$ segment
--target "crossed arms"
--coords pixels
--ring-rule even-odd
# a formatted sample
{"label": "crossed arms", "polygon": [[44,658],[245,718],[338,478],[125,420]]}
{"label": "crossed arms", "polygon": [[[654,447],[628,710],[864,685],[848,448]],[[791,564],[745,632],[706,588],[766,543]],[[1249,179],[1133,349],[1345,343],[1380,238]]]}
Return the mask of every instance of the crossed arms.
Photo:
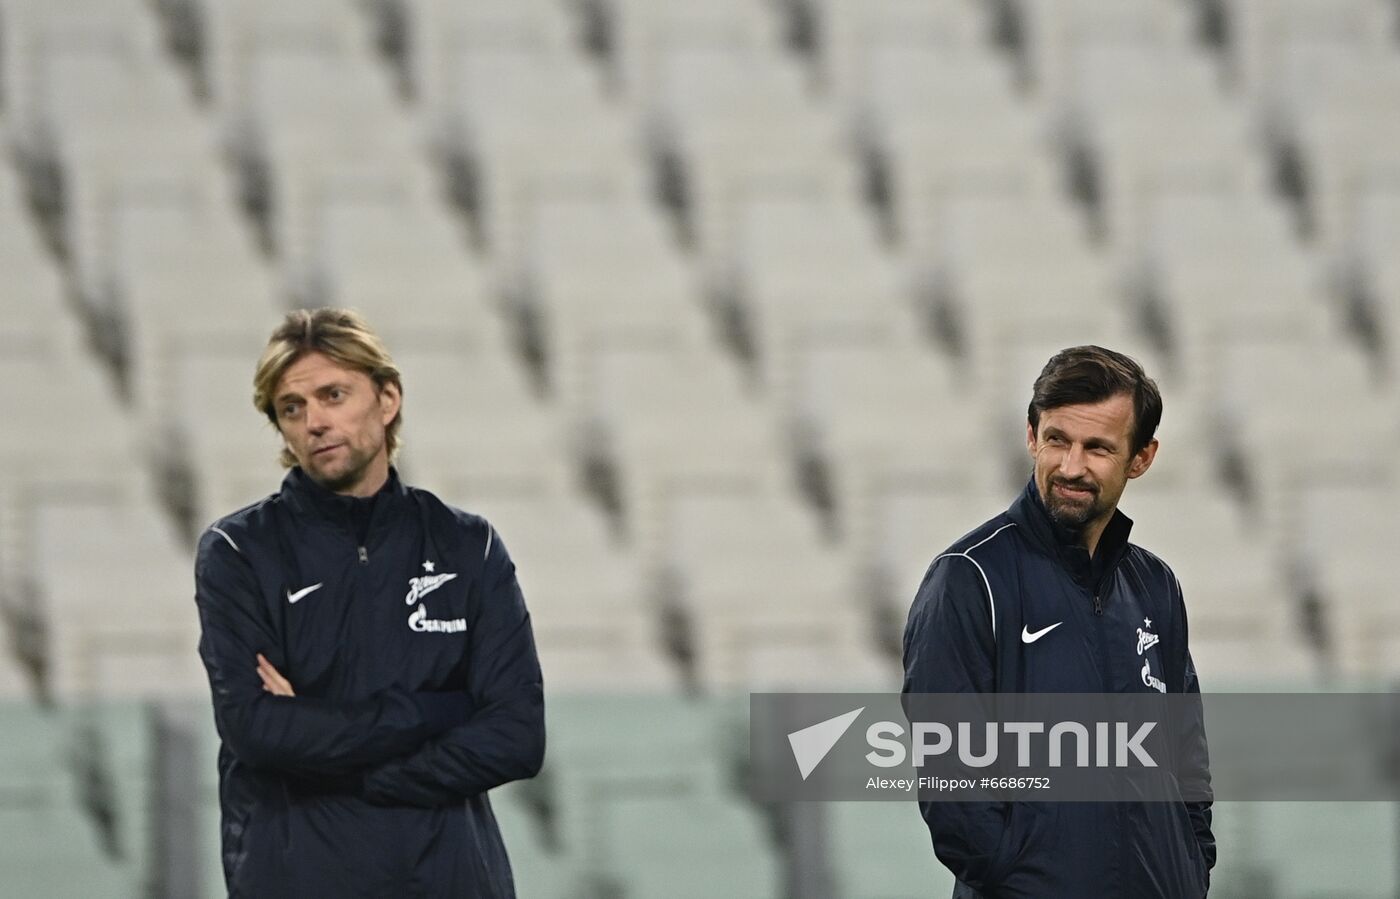
{"label": "crossed arms", "polygon": [[535,776],[543,761],[544,733],[541,677],[529,620],[510,559],[498,540],[481,572],[482,595],[467,632],[470,646],[466,692],[433,694],[392,688],[360,701],[336,701],[297,694],[264,653],[280,643],[259,610],[257,584],[247,560],[221,538],[207,534],[200,544],[196,567],[196,599],[201,621],[200,654],[209,673],[217,727],[228,749],[248,767],[313,783],[335,784],[376,804],[432,807],[457,802],[513,780]]}

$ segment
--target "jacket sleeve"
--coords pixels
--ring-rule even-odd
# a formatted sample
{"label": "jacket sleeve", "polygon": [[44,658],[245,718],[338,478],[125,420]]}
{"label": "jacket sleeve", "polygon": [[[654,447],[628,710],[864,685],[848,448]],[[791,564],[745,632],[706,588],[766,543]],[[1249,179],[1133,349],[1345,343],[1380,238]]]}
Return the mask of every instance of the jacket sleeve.
{"label": "jacket sleeve", "polygon": [[[1187,727],[1182,740],[1184,755],[1180,774],[1194,794],[1209,792],[1211,778],[1209,770],[1209,755],[1202,710],[1198,702],[1187,717]],[[1206,864],[1208,883],[1209,871],[1215,866],[1217,849],[1212,829],[1212,802],[1208,800],[1188,801],[1186,805],[1196,840]],[[1199,700],[1200,688],[1196,670],[1189,649],[1188,625],[1183,595],[1178,581],[1177,586],[1178,628],[1182,637],[1178,642],[1182,656],[1182,692]]]}
{"label": "jacket sleeve", "polygon": [[545,738],[542,678],[530,622],[513,563],[498,536],[492,535],[481,575],[480,594],[468,624],[467,694],[471,711],[469,719],[402,758],[393,759],[368,771],[364,780],[364,798],[375,804],[432,807],[457,802],[511,781],[535,776],[543,763]]}
{"label": "jacket sleeve", "polygon": [[[937,558],[924,578],[910,612],[904,638],[904,693],[990,693],[995,691],[995,649],[989,600],[981,573],[971,558],[953,555]],[[984,893],[992,891],[1001,872],[995,871],[997,851],[1007,826],[1008,802],[950,802],[920,802],[920,810],[930,832],[936,857],[962,882]]]}
{"label": "jacket sleeve", "polygon": [[250,767],[317,781],[330,777],[352,775],[370,765],[411,750],[456,721],[444,717],[443,696],[390,690],[359,702],[335,702],[313,697],[276,697],[264,691],[256,669],[256,654],[262,652],[275,665],[282,664],[281,642],[260,601],[256,580],[249,562],[229,539],[210,529],[200,541],[195,566],[195,596],[201,624],[200,655],[209,675],[216,723],[222,740],[235,756]]}

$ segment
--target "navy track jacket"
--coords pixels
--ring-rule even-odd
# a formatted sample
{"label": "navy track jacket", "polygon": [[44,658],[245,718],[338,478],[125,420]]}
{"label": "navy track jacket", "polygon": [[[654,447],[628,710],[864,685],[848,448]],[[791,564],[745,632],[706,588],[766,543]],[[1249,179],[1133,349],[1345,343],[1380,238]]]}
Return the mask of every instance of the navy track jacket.
{"label": "navy track jacket", "polygon": [[[1050,518],[1032,481],[1009,509],[962,538],[931,563],[911,610],[904,639],[905,693],[1116,693],[1145,691],[1200,692],[1188,648],[1187,620],[1180,585],[1165,562],[1127,541],[1132,522],[1118,511],[1104,531],[1093,557]],[[1098,896],[1131,899],[1197,899],[1205,895],[1216,852],[1209,803],[973,802],[926,802],[919,804],[938,857],[957,877],[954,899],[1081,899]],[[1207,766],[1205,735],[1192,734],[1193,762],[1203,773]],[[1139,652],[1139,632],[1147,621],[1159,642]],[[1062,621],[1052,634],[1027,642],[1022,635]]]}
{"label": "navy track jacket", "polygon": [[[294,467],[276,494],[220,520],[201,536],[196,559],[196,598],[202,626],[200,652],[210,678],[218,732],[223,866],[231,897],[513,897],[511,868],[486,793],[493,787],[538,773],[544,752],[542,680],[528,615],[507,550],[485,519],[449,507],[427,492],[402,485],[396,471],[372,500],[335,495]],[[296,697],[276,697],[263,690],[256,669],[256,653],[263,653],[292,684]]]}

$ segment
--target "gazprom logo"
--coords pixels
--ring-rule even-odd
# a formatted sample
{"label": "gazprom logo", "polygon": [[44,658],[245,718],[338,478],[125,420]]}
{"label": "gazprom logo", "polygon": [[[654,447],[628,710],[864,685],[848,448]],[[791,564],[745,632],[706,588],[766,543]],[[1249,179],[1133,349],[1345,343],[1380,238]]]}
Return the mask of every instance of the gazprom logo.
{"label": "gazprom logo", "polygon": [[787,737],[801,776],[804,781],[830,752],[841,738],[866,708],[862,707],[788,734]]}

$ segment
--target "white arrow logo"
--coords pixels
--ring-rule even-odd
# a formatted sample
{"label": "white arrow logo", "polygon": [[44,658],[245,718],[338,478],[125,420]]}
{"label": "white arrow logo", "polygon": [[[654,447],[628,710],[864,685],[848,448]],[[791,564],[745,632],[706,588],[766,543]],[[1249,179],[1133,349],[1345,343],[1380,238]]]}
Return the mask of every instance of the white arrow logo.
{"label": "white arrow logo", "polygon": [[855,710],[788,734],[789,741],[802,778],[805,781],[818,764],[823,760],[860,714],[864,711],[864,706]]}
{"label": "white arrow logo", "polygon": [[289,604],[294,604],[307,595],[322,587],[324,583],[317,583],[317,584],[309,586],[295,592],[288,591],[287,596]]}
{"label": "white arrow logo", "polygon": [[1027,627],[1023,625],[1022,638],[1023,642],[1027,644],[1033,643],[1063,623],[1064,622],[1057,622],[1053,624],[1034,632],[1030,632]]}

